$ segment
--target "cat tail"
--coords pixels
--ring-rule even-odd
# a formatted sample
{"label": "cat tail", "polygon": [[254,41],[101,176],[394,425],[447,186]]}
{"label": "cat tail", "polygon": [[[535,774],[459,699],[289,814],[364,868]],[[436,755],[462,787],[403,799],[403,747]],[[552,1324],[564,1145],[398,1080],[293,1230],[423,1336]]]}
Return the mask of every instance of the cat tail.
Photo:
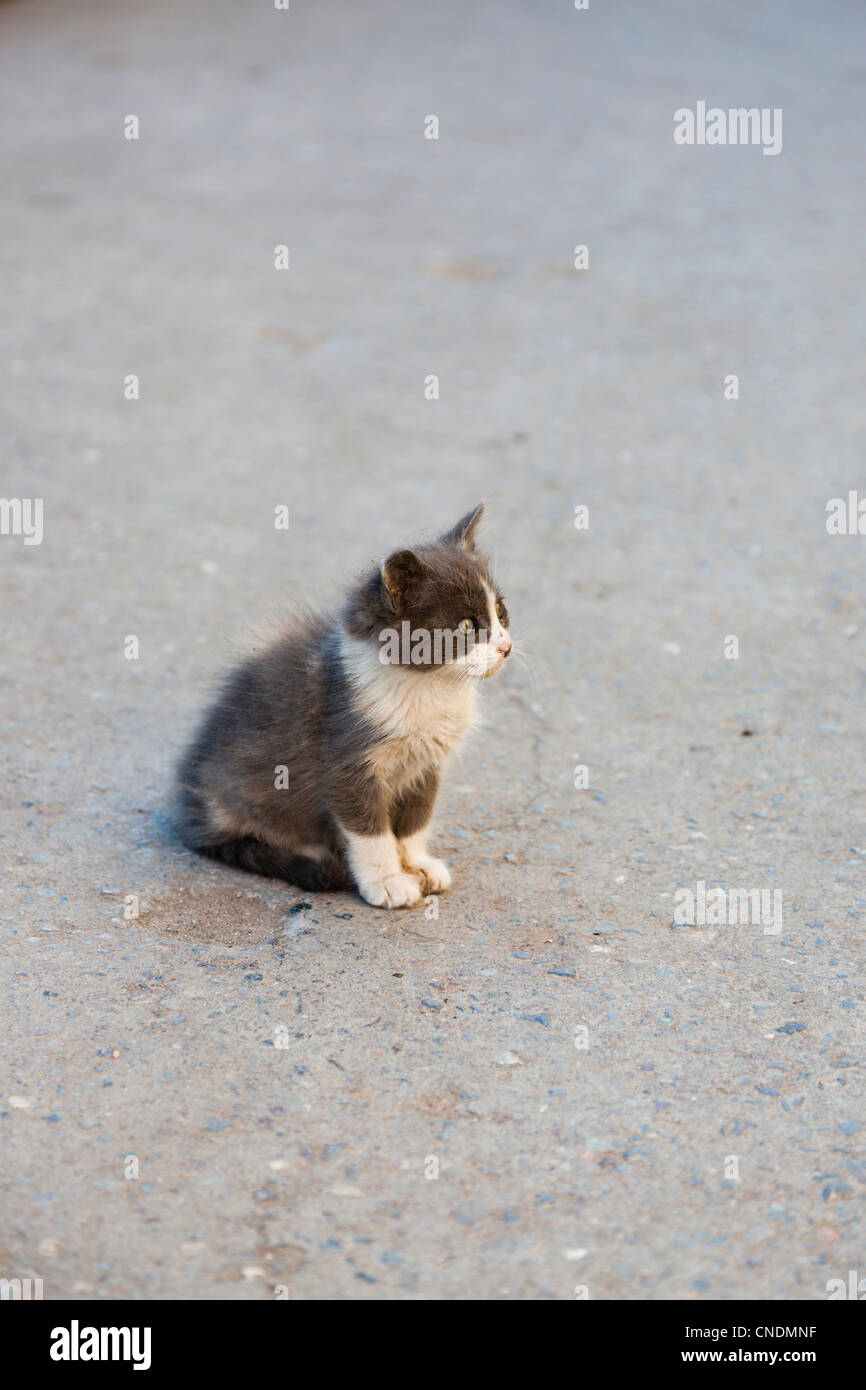
{"label": "cat tail", "polygon": [[219,860],[233,867],[291,883],[307,891],[332,891],[351,890],[355,886],[347,866],[336,851],[324,848],[321,859],[286,848],[281,848],[252,834],[235,833],[219,825],[211,813],[207,799],[201,789],[197,756],[193,751],[183,762],[178,773],[174,819],[177,833],[187,848],[205,857]]}
{"label": "cat tail", "polygon": [[253,836],[249,835],[221,842],[195,846],[197,852],[207,857],[214,858],[234,867],[268,877],[282,879],[307,891],[341,891],[354,886],[345,867],[333,853],[327,853],[321,860],[275,847]]}

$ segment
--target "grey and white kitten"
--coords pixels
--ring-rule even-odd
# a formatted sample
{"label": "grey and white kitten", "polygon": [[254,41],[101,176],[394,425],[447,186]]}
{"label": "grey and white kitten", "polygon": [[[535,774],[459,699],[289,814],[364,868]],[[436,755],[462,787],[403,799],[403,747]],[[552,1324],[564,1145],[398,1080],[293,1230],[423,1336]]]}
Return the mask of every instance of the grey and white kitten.
{"label": "grey and white kitten", "polygon": [[[317,891],[355,887],[368,903],[391,908],[411,905],[451,884],[447,866],[427,852],[426,840],[444,761],[473,722],[478,681],[497,672],[511,651],[508,615],[485,558],[475,550],[475,533],[483,511],[481,504],[435,543],[398,551],[367,573],[349,595],[339,615],[297,623],[266,650],[247,659],[229,678],[181,763],[178,778],[182,838],[189,847],[233,865]],[[437,642],[436,634],[460,634],[457,643]],[[432,643],[413,640],[423,633],[433,636]],[[413,639],[394,643],[394,632]]]}

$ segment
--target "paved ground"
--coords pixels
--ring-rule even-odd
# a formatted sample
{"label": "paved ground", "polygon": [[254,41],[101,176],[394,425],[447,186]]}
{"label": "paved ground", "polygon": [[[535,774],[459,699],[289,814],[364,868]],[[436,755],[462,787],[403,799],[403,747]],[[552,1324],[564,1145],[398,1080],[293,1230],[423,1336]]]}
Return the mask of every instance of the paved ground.
{"label": "paved ground", "polygon": [[[2,4],[4,496],[44,498],[44,543],[0,536],[3,594],[1,1276],[43,1276],[46,1296],[197,1298],[397,1298],[630,1299],[807,1298],[864,1264],[863,926],[864,922],[864,537],[827,535],[826,501],[866,485],[863,467],[864,18],[858,4],[594,4],[583,14],[560,2],[318,3],[67,3]],[[484,691],[488,718],[442,795],[437,846],[456,871],[439,916],[377,912],[349,896],[317,899],[192,859],[172,838],[167,812],[171,768],[216,672],[259,626],[296,600],[332,592],[367,558],[449,523],[485,496],[491,545],[535,683],[517,663]],[[674,145],[673,110],[698,102],[784,109],[784,152]],[[675,892],[697,884],[782,892],[783,925],[673,926]],[[274,246],[286,243],[292,268],[274,270]],[[291,507],[288,533],[272,526],[278,504]],[[589,269],[573,269],[574,245],[589,246]],[[574,529],[575,505],[589,506],[589,531]],[[140,400],[123,399],[128,374],[140,377]],[[140,119],[139,141],[122,138],[128,114]]]}

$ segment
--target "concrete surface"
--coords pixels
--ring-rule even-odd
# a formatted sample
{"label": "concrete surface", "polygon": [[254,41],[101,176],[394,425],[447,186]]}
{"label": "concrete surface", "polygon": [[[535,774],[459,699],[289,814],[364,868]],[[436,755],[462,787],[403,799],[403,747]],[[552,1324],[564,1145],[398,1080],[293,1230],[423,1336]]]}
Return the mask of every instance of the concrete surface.
{"label": "concrete surface", "polygon": [[[864,537],[827,535],[826,501],[866,485],[863,466],[864,15],[857,4],[606,4],[318,3],[68,3],[2,4],[4,496],[44,498],[44,543],[0,536],[3,596],[3,882],[2,1277],[43,1277],[46,1297],[168,1298],[537,1299],[823,1299],[828,1279],[865,1271],[863,1235]],[[485,690],[487,720],[442,794],[436,844],[456,874],[438,917],[378,912],[347,896],[307,902],[297,891],[192,859],[172,838],[166,812],[171,769],[217,670],[284,606],[332,593],[368,558],[448,524],[483,495],[489,503],[488,537],[533,677],[516,664]],[[697,102],[784,109],[784,152],[674,145],[673,110]],[[672,926],[674,893],[696,883],[783,892],[784,926]],[[291,270],[274,270],[274,245],[290,246]],[[276,505],[291,507],[290,531],[274,530]],[[590,530],[574,530],[575,505],[590,506]],[[126,115],[139,115],[140,140],[122,138]],[[124,400],[126,375],[140,376],[140,400]],[[574,245],[589,246],[589,269],[573,269]],[[724,400],[727,374],[740,376],[740,400]],[[439,116],[440,140],[424,140],[427,115]]]}

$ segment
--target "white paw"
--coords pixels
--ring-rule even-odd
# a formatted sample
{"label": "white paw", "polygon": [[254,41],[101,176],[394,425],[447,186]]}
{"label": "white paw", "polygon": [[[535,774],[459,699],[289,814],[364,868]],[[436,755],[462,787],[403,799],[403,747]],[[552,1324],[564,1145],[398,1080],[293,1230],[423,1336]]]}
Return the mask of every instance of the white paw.
{"label": "white paw", "polygon": [[415,856],[410,867],[421,876],[426,893],[438,893],[446,891],[451,885],[451,873],[444,862],[431,856]]}
{"label": "white paw", "polygon": [[399,873],[366,883],[360,889],[361,895],[370,905],[392,908],[410,906],[418,902],[421,897],[421,887],[415,874]]}

